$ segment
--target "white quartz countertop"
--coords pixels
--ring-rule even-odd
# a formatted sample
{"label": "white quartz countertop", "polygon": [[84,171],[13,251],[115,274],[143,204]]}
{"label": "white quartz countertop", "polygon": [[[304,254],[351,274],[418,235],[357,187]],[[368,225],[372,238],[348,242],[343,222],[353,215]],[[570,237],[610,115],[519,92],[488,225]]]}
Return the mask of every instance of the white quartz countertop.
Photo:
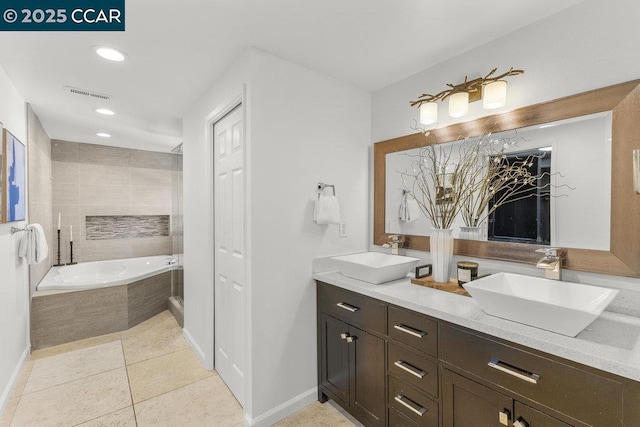
{"label": "white quartz countertop", "polygon": [[375,285],[347,277],[336,271],[314,273],[314,279],[393,304],[480,332],[500,338],[611,373],[635,380],[640,382],[640,319],[638,318],[606,311],[575,338],[565,336],[485,314],[477,303],[471,298],[442,291],[411,284],[409,277],[396,281]]}

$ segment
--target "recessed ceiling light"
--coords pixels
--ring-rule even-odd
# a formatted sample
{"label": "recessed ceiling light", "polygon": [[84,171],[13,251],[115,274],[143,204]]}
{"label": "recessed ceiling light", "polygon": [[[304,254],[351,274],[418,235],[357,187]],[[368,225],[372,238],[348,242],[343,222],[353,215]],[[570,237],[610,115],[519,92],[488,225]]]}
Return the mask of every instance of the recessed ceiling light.
{"label": "recessed ceiling light", "polygon": [[110,134],[102,132],[100,132],[95,135],[105,138],[110,138],[111,136]]}
{"label": "recessed ceiling light", "polygon": [[111,110],[103,108],[97,108],[95,111],[100,114],[105,115],[114,115],[115,113]]}
{"label": "recessed ceiling light", "polygon": [[99,46],[94,46],[95,52],[100,56],[108,60],[113,61],[120,62],[126,60],[126,55],[118,50],[111,48]]}

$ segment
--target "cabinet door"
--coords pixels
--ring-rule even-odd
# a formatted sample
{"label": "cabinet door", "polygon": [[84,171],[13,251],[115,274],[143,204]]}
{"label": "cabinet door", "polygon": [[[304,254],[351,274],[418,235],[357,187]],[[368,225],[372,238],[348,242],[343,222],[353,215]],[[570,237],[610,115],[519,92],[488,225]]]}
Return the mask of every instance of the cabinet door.
{"label": "cabinet door", "polygon": [[521,403],[519,402],[515,402],[515,408],[514,427],[569,427],[570,425]]}
{"label": "cabinet door", "polygon": [[367,333],[350,325],[349,332],[351,337],[349,346],[352,373],[351,382],[351,405],[362,418],[363,425],[371,426],[384,426],[386,409],[385,404],[385,387],[384,340]]}
{"label": "cabinet door", "polygon": [[332,317],[322,313],[321,320],[321,369],[321,384],[334,394],[336,398],[341,400],[344,405],[349,405],[349,345],[344,337],[350,332],[347,324]]}
{"label": "cabinet door", "polygon": [[443,427],[493,427],[510,426],[512,420],[511,413],[513,406],[513,400],[493,390],[443,368],[442,376],[443,384]]}

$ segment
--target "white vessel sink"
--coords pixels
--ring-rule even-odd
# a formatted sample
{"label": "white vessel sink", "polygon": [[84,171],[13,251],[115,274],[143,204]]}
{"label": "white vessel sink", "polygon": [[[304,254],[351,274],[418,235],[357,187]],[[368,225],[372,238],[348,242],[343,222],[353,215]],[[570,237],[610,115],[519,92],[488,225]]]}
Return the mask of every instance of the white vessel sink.
{"label": "white vessel sink", "polygon": [[594,286],[507,273],[498,273],[463,285],[473,298],[487,314],[573,337],[594,321],[617,295],[617,290]]}
{"label": "white vessel sink", "polygon": [[416,265],[419,260],[418,258],[386,254],[375,252],[365,252],[356,254],[334,257],[332,257],[341,273],[346,276],[371,283],[378,284],[399,279],[405,277],[410,270]]}

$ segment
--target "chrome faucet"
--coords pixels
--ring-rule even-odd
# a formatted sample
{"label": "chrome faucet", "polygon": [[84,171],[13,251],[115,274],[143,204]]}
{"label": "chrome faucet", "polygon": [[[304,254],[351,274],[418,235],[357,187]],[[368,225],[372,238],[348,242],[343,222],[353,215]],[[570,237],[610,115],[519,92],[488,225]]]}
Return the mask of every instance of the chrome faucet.
{"label": "chrome faucet", "polygon": [[391,248],[391,254],[394,255],[399,255],[399,247],[403,245],[404,244],[404,240],[401,236],[397,235],[391,235],[389,236],[389,240],[388,242],[383,244],[382,247],[387,248]]}
{"label": "chrome faucet", "polygon": [[536,267],[541,268],[545,270],[545,278],[555,280],[562,280],[562,269],[563,251],[559,248],[545,248],[541,249],[537,249],[536,252],[540,252],[545,254],[545,256],[537,262]]}

